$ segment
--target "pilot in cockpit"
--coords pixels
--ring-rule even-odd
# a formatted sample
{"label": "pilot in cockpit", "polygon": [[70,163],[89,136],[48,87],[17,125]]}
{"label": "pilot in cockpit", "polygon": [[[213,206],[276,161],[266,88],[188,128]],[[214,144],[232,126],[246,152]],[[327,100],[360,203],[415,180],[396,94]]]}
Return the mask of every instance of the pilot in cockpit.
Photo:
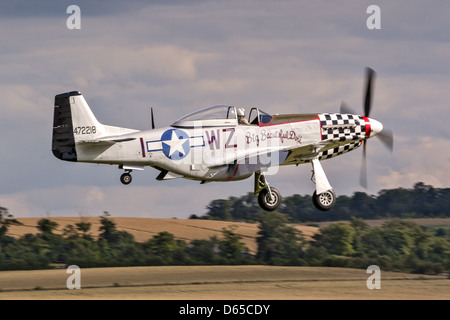
{"label": "pilot in cockpit", "polygon": [[245,117],[245,109],[243,108],[238,108],[237,112],[238,118],[238,123],[241,124],[246,125],[250,125],[250,124]]}

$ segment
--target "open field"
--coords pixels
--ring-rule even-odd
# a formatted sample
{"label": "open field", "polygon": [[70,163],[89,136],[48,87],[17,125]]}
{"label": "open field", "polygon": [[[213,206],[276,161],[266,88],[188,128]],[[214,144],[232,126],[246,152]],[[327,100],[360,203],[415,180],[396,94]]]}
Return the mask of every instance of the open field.
{"label": "open field", "polygon": [[[367,278],[371,275],[364,270],[358,269],[311,267],[237,266],[156,266],[152,267],[104,268],[81,269],[81,290],[68,290],[65,283],[69,276],[64,269],[25,271],[0,271],[0,299],[114,299],[189,300],[294,300],[317,299],[389,299],[450,299],[450,279],[446,276],[429,276],[390,272],[381,272],[381,290],[369,290],[366,285]],[[131,218],[111,218],[116,223],[119,230],[124,230],[134,235],[136,241],[145,241],[162,231],[173,233],[176,238],[188,241],[195,239],[208,239],[213,236],[221,236],[222,229],[232,225],[236,227],[235,232],[242,236],[242,240],[252,253],[256,253],[257,224],[202,220]],[[68,224],[74,224],[81,221],[92,223],[90,234],[97,237],[100,224],[100,218],[59,217],[50,219],[58,223],[57,233],[61,233]],[[37,223],[40,218],[18,218],[25,226],[12,226],[8,234],[18,237],[27,233],[38,233]],[[306,237],[311,237],[319,228],[297,225]],[[430,219],[443,224],[450,220],[439,221]]]}
{"label": "open field", "polygon": [[63,269],[31,271],[0,271],[0,299],[100,299],[104,300],[108,299],[195,300],[293,300],[316,299],[363,299],[368,300],[389,299],[450,299],[450,279],[444,276],[427,276],[381,271],[381,289],[368,290],[366,283],[368,276],[366,270],[342,268],[308,267],[240,266],[177,266],[161,267],[152,267],[102,268],[81,269],[81,289],[69,290],[66,286],[67,279],[70,275]]}
{"label": "open field", "polygon": [[[178,239],[187,241],[191,241],[195,239],[203,239],[207,240],[213,236],[221,237],[223,228],[230,226],[236,226],[234,232],[238,234],[242,237],[241,241],[247,246],[251,253],[256,253],[257,246],[256,240],[258,229],[258,224],[254,223],[244,223],[208,220],[192,219],[134,218],[116,218],[110,217],[117,225],[117,229],[126,231],[132,234],[137,242],[143,242],[151,238],[160,232],[165,231],[172,233]],[[74,225],[80,221],[92,223],[90,233],[95,237],[99,234],[100,218],[98,217],[81,218],[77,217],[57,217],[49,219],[58,223],[58,227],[55,233],[62,233],[64,228],[70,224]],[[24,224],[23,226],[12,226],[7,233],[12,236],[19,237],[28,233],[38,233],[37,224],[41,218],[19,218],[18,220]],[[301,231],[308,238],[318,231],[318,228],[314,227],[297,225],[296,228]]]}

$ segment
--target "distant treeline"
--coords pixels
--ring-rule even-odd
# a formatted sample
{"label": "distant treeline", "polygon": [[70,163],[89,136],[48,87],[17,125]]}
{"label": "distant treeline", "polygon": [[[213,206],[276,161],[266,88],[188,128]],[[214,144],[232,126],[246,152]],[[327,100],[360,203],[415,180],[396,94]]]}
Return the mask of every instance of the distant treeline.
{"label": "distant treeline", "polygon": [[[284,198],[278,209],[279,212],[287,215],[291,222],[314,222],[327,221],[348,220],[352,217],[367,219],[404,218],[450,218],[450,188],[436,188],[418,181],[411,189],[402,188],[382,190],[376,195],[369,195],[363,192],[357,192],[350,196],[338,196],[336,206],[327,212],[318,211],[314,206],[310,195],[303,196],[295,195]],[[257,203],[257,199],[251,192],[244,196],[213,200],[207,207],[207,212],[201,219],[212,219],[232,221],[257,221],[262,211]],[[199,218],[194,215],[190,218]]]}
{"label": "distant treeline", "polygon": [[100,267],[171,265],[238,265],[252,264],[310,266],[324,266],[366,268],[371,265],[377,265],[383,270],[393,270],[418,273],[435,274],[450,271],[450,232],[443,229],[431,232],[424,229],[417,224],[406,220],[390,219],[381,227],[369,227],[361,218],[352,218],[349,224],[341,222],[332,224],[321,229],[311,240],[307,240],[300,231],[289,224],[287,216],[277,212],[268,213],[264,212],[258,216],[257,254],[251,254],[233,227],[223,228],[221,237],[212,237],[207,240],[194,240],[190,242],[177,239],[170,232],[161,232],[145,242],[137,242],[129,232],[117,230],[115,222],[106,215],[101,217],[98,237],[94,238],[90,233],[91,224],[83,221],[65,227],[62,234],[56,234],[57,223],[49,219],[40,219],[37,226],[39,234],[26,234],[17,239],[8,235],[8,230],[11,225],[20,223],[9,215],[6,208],[0,208],[0,270],[44,269],[59,266],[77,265],[81,268]]}
{"label": "distant treeline", "polygon": [[43,269],[73,265],[77,265],[81,268],[168,265],[203,265],[242,264],[253,263],[254,259],[248,254],[248,250],[240,240],[240,236],[236,235],[231,227],[223,229],[221,240],[214,236],[208,240],[194,240],[189,243],[183,240],[176,239],[174,235],[168,232],[161,232],[145,242],[137,242],[132,234],[118,230],[115,222],[106,215],[101,216],[99,230],[99,236],[94,238],[90,233],[91,223],[81,221],[72,225],[67,225],[63,230],[62,234],[55,233],[58,224],[50,219],[39,219],[37,227],[39,232],[35,234],[26,234],[18,238],[7,235],[10,225],[20,225],[21,223],[10,215],[6,208],[0,208],[0,270],[20,270]]}

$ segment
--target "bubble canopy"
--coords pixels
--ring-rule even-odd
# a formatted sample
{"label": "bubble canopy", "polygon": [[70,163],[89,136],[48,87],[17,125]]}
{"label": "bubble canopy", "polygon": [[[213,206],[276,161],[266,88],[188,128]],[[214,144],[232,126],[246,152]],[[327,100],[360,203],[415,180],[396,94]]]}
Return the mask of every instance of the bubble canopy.
{"label": "bubble canopy", "polygon": [[[216,106],[212,106],[187,115],[174,122],[171,126],[179,128],[209,127],[222,126],[238,126],[238,119],[236,111],[236,107],[228,105],[218,105]],[[264,125],[268,124],[272,121],[273,117],[270,115],[257,108],[251,108],[248,117],[249,123],[252,125]]]}
{"label": "bubble canopy", "polygon": [[215,106],[212,106],[187,115],[181,118],[174,122],[171,126],[174,127],[192,127],[199,126],[203,127],[208,126],[237,126],[237,120],[236,109],[234,106],[224,105],[219,105]]}

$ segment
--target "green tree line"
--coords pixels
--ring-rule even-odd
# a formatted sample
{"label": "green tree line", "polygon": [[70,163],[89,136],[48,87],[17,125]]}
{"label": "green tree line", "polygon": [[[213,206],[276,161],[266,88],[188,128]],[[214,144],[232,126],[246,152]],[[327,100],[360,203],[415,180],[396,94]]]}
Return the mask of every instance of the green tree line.
{"label": "green tree line", "polygon": [[251,254],[233,227],[223,228],[221,237],[212,237],[206,240],[194,240],[190,242],[177,239],[170,232],[161,232],[145,242],[137,242],[130,233],[118,230],[115,222],[106,213],[100,218],[99,236],[95,238],[90,234],[91,224],[82,221],[65,227],[61,235],[54,232],[59,224],[49,219],[38,220],[38,234],[26,234],[18,238],[8,235],[9,226],[21,223],[13,218],[5,208],[0,208],[0,270],[15,270],[52,268],[55,264],[70,265],[77,265],[81,268],[95,267],[173,265],[194,265],[255,264],[305,266],[331,266],[365,268],[374,263],[384,270],[392,270],[432,274],[441,273],[450,270],[450,234],[445,231],[430,232],[425,230],[417,224],[406,220],[390,219],[381,227],[369,227],[361,218],[352,218],[350,223],[335,223],[321,229],[311,240],[307,240],[301,232],[288,223],[289,216],[276,212],[259,214],[258,222],[257,253]]}
{"label": "green tree line", "polygon": [[183,240],[176,239],[174,235],[168,232],[161,232],[145,242],[137,242],[132,234],[118,230],[115,222],[107,214],[100,217],[99,236],[95,238],[90,234],[91,223],[81,222],[66,226],[61,234],[54,233],[59,224],[49,219],[40,219],[36,227],[40,231],[36,234],[26,234],[18,238],[8,235],[8,230],[11,225],[20,225],[21,223],[8,214],[6,208],[0,211],[0,270],[19,270],[51,268],[56,265],[76,265],[87,268],[94,267],[170,265],[235,264],[246,264],[254,262],[240,238],[231,226],[222,230],[222,238],[212,237],[208,240],[194,240],[189,243]]}
{"label": "green tree line", "polygon": [[[313,205],[311,196],[294,195],[284,198],[277,211],[287,215],[291,222],[314,222],[348,220],[353,217],[365,219],[404,218],[450,218],[450,188],[436,188],[418,181],[411,189],[401,188],[381,190],[377,195],[369,195],[363,192],[357,192],[350,196],[338,196],[335,207],[326,212],[318,211]],[[231,197],[227,199],[221,199],[213,200],[207,207],[207,213],[200,218],[234,221],[257,221],[261,212],[256,198],[251,192],[241,197]],[[197,218],[195,215],[190,218]]]}

